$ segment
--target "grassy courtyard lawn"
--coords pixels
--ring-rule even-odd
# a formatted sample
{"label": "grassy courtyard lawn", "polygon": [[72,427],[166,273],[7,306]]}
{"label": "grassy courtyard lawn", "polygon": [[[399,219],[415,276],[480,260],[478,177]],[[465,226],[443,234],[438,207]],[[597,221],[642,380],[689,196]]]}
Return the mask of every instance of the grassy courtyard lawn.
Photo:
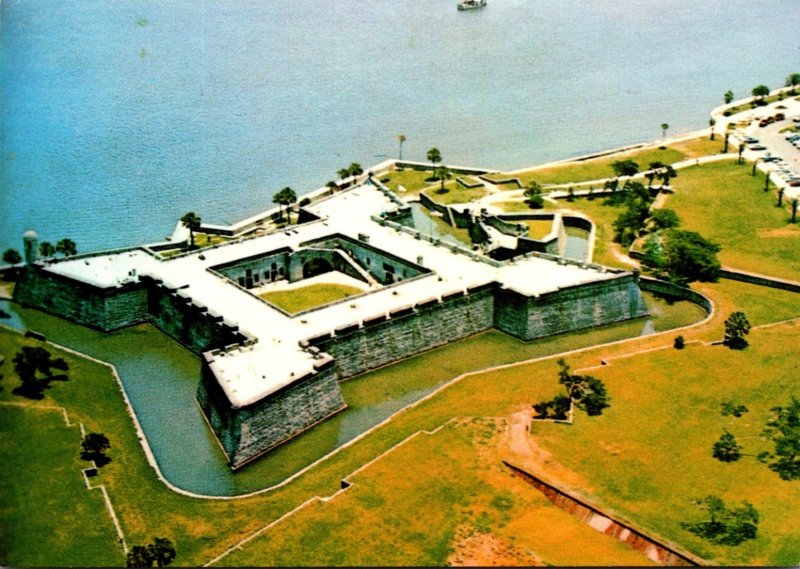
{"label": "grassy courtyard lawn", "polygon": [[764,193],[765,177],[760,171],[752,178],[752,164],[737,165],[733,162],[719,162],[683,169],[673,183],[675,194],[669,197],[666,206],[675,210],[680,217],[684,229],[695,231],[721,245],[722,249],[718,255],[723,265],[735,268],[800,281],[800,224],[791,224],[789,211],[776,207],[777,199],[774,189]]}
{"label": "grassy courtyard lawn", "polygon": [[[791,395],[799,395],[796,365],[792,363],[800,337],[800,323],[796,322],[750,332],[750,347],[743,351],[733,351],[721,346],[692,345],[681,351],[670,349],[618,360],[589,372],[604,381],[612,398],[611,407],[601,417],[589,418],[582,414],[572,427],[537,423],[532,430],[535,440],[553,454],[554,461],[583,478],[572,485],[576,490],[591,495],[624,516],[714,562],[729,565],[787,565],[796,563],[800,555],[800,491],[800,482],[784,481],[752,456],[773,446],[757,437],[769,416],[770,407],[787,404]],[[710,494],[722,497],[729,505],[746,499],[754,505],[761,517],[757,539],[732,547],[710,545],[681,528],[679,523],[699,521],[702,517],[689,501]],[[740,438],[746,455],[736,463],[722,463],[711,457],[711,448],[725,427]],[[742,418],[722,417],[720,411],[721,402],[731,400],[750,409]],[[555,472],[553,465],[539,465],[546,472]],[[555,390],[555,365],[551,365]]]}
{"label": "grassy courtyard lawn", "polygon": [[441,193],[440,186],[438,183],[432,188],[425,190],[425,195],[437,202],[444,205],[466,203],[483,197],[489,193],[484,186],[473,188],[467,188],[459,184],[456,181],[452,180],[445,183],[445,188],[446,192]]}
{"label": "grassy courtyard lawn", "polygon": [[503,560],[510,564],[530,565],[545,562],[558,565],[648,565],[648,559],[612,538],[597,532],[581,521],[554,506],[538,492],[502,467],[497,447],[505,431],[505,421],[489,419],[462,419],[450,424],[432,436],[422,435],[412,439],[349,479],[353,486],[326,504],[314,504],[297,513],[223,560],[224,566],[293,565],[299,563],[321,566],[353,565],[358,566],[441,566],[453,561],[457,564],[480,561],[471,555],[470,543],[478,542],[504,552]]}
{"label": "grassy courtyard lawn", "polygon": [[349,297],[364,292],[356,287],[341,284],[329,283],[320,283],[297,288],[263,293],[258,296],[291,314],[307,310]]}
{"label": "grassy courtyard lawn", "polygon": [[524,224],[528,227],[528,236],[534,239],[541,239],[546,236],[552,231],[553,225],[553,219],[532,219],[530,220],[524,220],[520,222]]}
{"label": "grassy courtyard lawn", "polygon": [[[68,428],[60,409],[44,409],[41,404],[17,397],[23,405],[0,404],[0,462],[3,466],[0,488],[0,564],[7,566],[97,566],[109,563],[124,564],[124,556],[100,490],[87,490],[80,470],[91,465],[79,459],[80,433],[77,424]],[[10,383],[4,382],[5,391],[10,391]]]}

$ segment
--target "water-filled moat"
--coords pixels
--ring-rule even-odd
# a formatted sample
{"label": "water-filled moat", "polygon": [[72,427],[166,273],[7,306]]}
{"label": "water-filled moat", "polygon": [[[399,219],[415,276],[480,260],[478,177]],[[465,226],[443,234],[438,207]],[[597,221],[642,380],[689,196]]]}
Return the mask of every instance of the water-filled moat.
{"label": "water-filled moat", "polygon": [[669,301],[644,292],[651,316],[617,324],[524,343],[494,329],[345,381],[340,385],[349,408],[281,446],[235,473],[231,472],[195,400],[200,368],[200,359],[151,325],[140,325],[112,333],[103,333],[6,301],[0,302],[0,307],[12,315],[4,323],[20,330],[30,329],[45,334],[48,339],[115,365],[164,476],[173,484],[188,491],[211,495],[238,495],[271,486],[303,468],[459,374],[472,370],[679,327],[698,321],[706,315],[702,308],[687,301]]}

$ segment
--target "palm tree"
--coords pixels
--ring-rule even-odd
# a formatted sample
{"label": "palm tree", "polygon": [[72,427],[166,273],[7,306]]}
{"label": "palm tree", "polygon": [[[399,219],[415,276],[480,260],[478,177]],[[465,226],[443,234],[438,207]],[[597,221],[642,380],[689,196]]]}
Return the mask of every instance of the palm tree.
{"label": "palm tree", "polygon": [[444,193],[445,190],[444,185],[446,180],[452,177],[450,170],[444,165],[434,168],[433,173],[434,177],[438,178],[441,184],[440,189],[440,193]]}
{"label": "palm tree", "polygon": [[725,104],[729,104],[733,101],[734,97],[734,92],[733,94],[732,90],[728,90],[724,95],[724,98]]}
{"label": "palm tree", "polygon": [[55,251],[62,254],[66,257],[77,254],[77,248],[75,242],[67,238],[65,238],[58,241],[55,247]]}
{"label": "palm tree", "polygon": [[713,141],[715,140],[715,134],[714,127],[716,123],[715,119],[711,118],[709,121],[710,131],[710,140]]}
{"label": "palm tree", "polygon": [[342,168],[337,171],[338,176],[339,174],[340,179],[344,180],[345,178],[349,177],[350,173],[349,169],[345,168]]}
{"label": "palm tree", "polygon": [[39,253],[41,257],[53,257],[56,253],[55,247],[49,242],[44,241],[39,245]]}
{"label": "palm tree", "polygon": [[399,151],[398,160],[402,160],[402,156],[403,144],[406,140],[406,136],[403,134],[396,135],[399,142]]}
{"label": "palm tree", "polygon": [[800,204],[800,199],[797,197],[793,197],[790,203],[792,210],[792,214],[791,223],[795,224],[796,220],[796,216],[798,208]]}
{"label": "palm tree", "polygon": [[777,205],[778,207],[782,207],[782,201],[784,193],[784,188],[780,187],[778,191],[778,200]]}
{"label": "palm tree", "polygon": [[190,230],[190,248],[195,248],[194,233],[200,228],[201,222],[201,218],[193,212],[188,212],[182,216],[180,220],[183,226]]}
{"label": "palm tree", "polygon": [[297,199],[296,193],[290,187],[286,187],[279,191],[273,198],[273,202],[286,207],[286,214],[287,222],[291,224],[291,220],[289,214],[289,206],[294,203]]}
{"label": "palm tree", "polygon": [[363,169],[360,164],[356,163],[351,163],[351,164],[348,169],[349,174],[354,177],[355,177],[362,174],[363,173]]}
{"label": "palm tree", "polygon": [[765,183],[764,192],[766,192],[769,190],[770,178],[770,172],[767,172],[765,180]]}
{"label": "palm tree", "polygon": [[662,132],[662,138],[663,140],[666,136],[666,131],[668,130],[669,126],[669,124],[667,123],[663,123],[659,126],[661,126]]}
{"label": "palm tree", "polygon": [[730,133],[726,131],[726,132],[724,140],[724,144],[723,153],[727,153],[728,151],[729,139]]}
{"label": "palm tree", "polygon": [[442,157],[440,152],[437,147],[432,147],[427,153],[427,159],[432,162],[433,169],[435,168],[437,163],[442,161]]}
{"label": "palm tree", "polygon": [[743,142],[740,142],[738,149],[738,155],[737,164],[741,165],[742,163],[743,165],[743,154],[744,148],[745,146]]}

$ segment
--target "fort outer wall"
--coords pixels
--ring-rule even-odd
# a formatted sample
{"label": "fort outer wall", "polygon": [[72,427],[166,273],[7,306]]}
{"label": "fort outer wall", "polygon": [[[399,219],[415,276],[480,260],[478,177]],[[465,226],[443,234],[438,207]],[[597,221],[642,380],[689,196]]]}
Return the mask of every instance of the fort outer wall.
{"label": "fort outer wall", "polygon": [[434,298],[397,310],[393,313],[366,321],[360,326],[356,323],[336,329],[334,333],[309,339],[308,344],[334,357],[334,378],[341,380],[395,362],[403,358],[485,331],[493,326],[494,302],[494,283],[463,292],[458,292],[442,298],[441,302]]}
{"label": "fort outer wall", "polygon": [[215,350],[204,354],[201,376],[197,392],[197,400],[233,469],[239,468],[345,408],[342,392],[334,378],[332,358],[328,357],[318,358],[319,364],[315,364],[315,372],[306,376],[253,404],[242,408],[233,408],[209,365],[217,357],[226,357],[223,352]]}
{"label": "fort outer wall", "polygon": [[526,296],[509,289],[500,289],[496,294],[494,326],[498,329],[525,341],[543,337],[622,321],[647,315],[648,310],[638,285],[638,273],[622,273],[616,278],[563,288],[537,296]]}

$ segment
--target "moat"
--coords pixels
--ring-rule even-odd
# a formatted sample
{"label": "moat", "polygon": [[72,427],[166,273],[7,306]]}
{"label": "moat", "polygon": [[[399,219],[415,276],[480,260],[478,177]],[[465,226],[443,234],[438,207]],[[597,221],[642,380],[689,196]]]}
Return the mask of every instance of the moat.
{"label": "moat", "polygon": [[651,316],[595,329],[545,338],[525,343],[494,329],[345,381],[341,385],[348,408],[236,472],[232,473],[195,400],[201,359],[151,325],[141,325],[110,333],[102,333],[32,309],[26,309],[7,301],[0,302],[0,307],[12,315],[4,323],[20,330],[29,329],[45,334],[49,340],[111,363],[116,367],[163,475],[176,487],[200,494],[222,496],[244,494],[277,484],[463,372],[667,330],[698,322],[706,315],[703,309],[688,301],[668,301],[645,291],[644,295]]}

